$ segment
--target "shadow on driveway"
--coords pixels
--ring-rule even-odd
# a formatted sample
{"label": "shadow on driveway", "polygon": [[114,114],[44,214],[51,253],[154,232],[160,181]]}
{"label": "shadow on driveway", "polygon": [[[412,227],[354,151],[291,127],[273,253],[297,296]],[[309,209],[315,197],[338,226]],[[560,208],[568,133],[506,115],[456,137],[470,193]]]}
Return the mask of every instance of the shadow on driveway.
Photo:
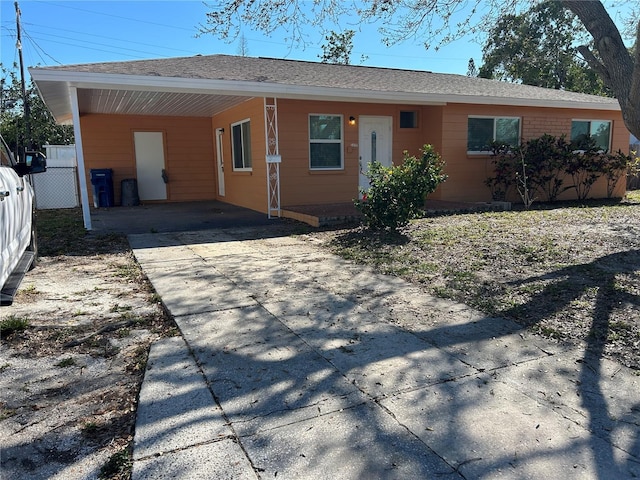
{"label": "shadow on driveway", "polygon": [[[636,478],[640,473],[638,379],[594,351],[551,344],[509,320],[487,317],[462,305],[430,297],[406,282],[353,265],[295,238],[240,240],[248,235],[229,232],[195,232],[184,234],[130,237],[136,256],[178,324],[233,434],[252,469],[264,478],[492,478]],[[155,456],[138,460],[137,468],[148,473],[154,468]],[[156,428],[154,438],[160,443],[170,429]],[[166,449],[165,454],[182,454],[193,448],[177,451]],[[188,396],[176,398],[186,408]],[[160,382],[172,386],[171,375]],[[136,436],[147,426],[138,424]]]}

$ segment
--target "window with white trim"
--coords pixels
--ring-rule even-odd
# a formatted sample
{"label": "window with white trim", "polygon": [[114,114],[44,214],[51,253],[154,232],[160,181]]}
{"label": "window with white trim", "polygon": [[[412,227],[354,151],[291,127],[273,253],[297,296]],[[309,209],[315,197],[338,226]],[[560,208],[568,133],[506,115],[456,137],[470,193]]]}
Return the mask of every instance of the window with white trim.
{"label": "window with white trim", "polygon": [[343,169],[343,140],[342,136],[343,126],[343,119],[342,115],[315,115],[309,115],[309,149],[310,169],[316,170],[339,169]]}
{"label": "window with white trim", "polygon": [[468,121],[467,152],[471,153],[485,153],[491,151],[490,145],[493,141],[509,145],[515,146],[520,143],[520,117],[481,117],[469,116]]}
{"label": "window with white trim", "polygon": [[571,133],[571,140],[577,149],[581,150],[587,148],[589,139],[594,140],[596,145],[605,152],[610,150],[611,132],[611,121],[597,120],[572,120]]}
{"label": "window with white trim", "polygon": [[233,158],[233,171],[252,171],[251,145],[250,124],[250,120],[248,119],[231,125],[232,154]]}

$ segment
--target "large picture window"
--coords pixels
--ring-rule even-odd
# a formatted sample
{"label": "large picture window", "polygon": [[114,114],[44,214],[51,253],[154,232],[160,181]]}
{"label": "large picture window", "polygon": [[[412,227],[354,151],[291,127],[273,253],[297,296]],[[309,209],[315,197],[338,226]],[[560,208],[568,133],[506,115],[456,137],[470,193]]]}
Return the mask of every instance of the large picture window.
{"label": "large picture window", "polygon": [[598,147],[605,152],[610,150],[611,126],[611,121],[595,120],[573,120],[571,130],[571,139],[577,149],[586,149],[589,139],[593,139]]}
{"label": "large picture window", "polygon": [[232,148],[233,164],[234,170],[252,170],[251,147],[250,122],[248,119],[231,125]]}
{"label": "large picture window", "polygon": [[310,169],[343,169],[343,163],[342,115],[309,115],[309,147]]}
{"label": "large picture window", "polygon": [[491,143],[495,141],[505,144],[515,146],[519,144],[520,140],[520,118],[516,117],[468,117],[467,151],[475,153],[485,152],[489,152]]}

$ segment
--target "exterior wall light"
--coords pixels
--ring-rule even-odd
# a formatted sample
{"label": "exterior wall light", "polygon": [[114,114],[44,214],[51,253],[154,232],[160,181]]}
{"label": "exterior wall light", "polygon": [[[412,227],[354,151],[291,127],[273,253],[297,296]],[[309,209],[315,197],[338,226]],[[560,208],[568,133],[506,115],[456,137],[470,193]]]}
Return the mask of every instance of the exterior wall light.
{"label": "exterior wall light", "polygon": [[356,120],[354,116],[350,116],[349,119],[349,125],[354,126],[356,124]]}

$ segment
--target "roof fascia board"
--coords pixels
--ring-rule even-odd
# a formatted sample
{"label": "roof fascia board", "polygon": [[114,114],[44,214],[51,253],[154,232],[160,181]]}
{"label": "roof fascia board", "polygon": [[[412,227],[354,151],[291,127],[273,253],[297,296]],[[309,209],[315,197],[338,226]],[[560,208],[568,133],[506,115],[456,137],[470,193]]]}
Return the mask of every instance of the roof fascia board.
{"label": "roof fascia board", "polygon": [[597,103],[581,102],[562,100],[526,99],[522,98],[475,96],[453,95],[447,95],[447,103],[493,105],[533,107],[560,108],[586,110],[621,111],[618,101],[609,104],[605,103]]}
{"label": "roof fascia board", "polygon": [[246,96],[264,96],[295,99],[310,99],[332,101],[344,101],[382,103],[433,105],[445,105],[449,103],[561,108],[617,111],[621,109],[618,103],[599,103],[523,98],[463,95],[455,94],[424,94],[408,92],[381,91],[281,84],[235,80],[220,80],[134,75],[63,71],[32,68],[29,72],[35,81],[63,82],[81,89],[105,89],[207,94]]}

